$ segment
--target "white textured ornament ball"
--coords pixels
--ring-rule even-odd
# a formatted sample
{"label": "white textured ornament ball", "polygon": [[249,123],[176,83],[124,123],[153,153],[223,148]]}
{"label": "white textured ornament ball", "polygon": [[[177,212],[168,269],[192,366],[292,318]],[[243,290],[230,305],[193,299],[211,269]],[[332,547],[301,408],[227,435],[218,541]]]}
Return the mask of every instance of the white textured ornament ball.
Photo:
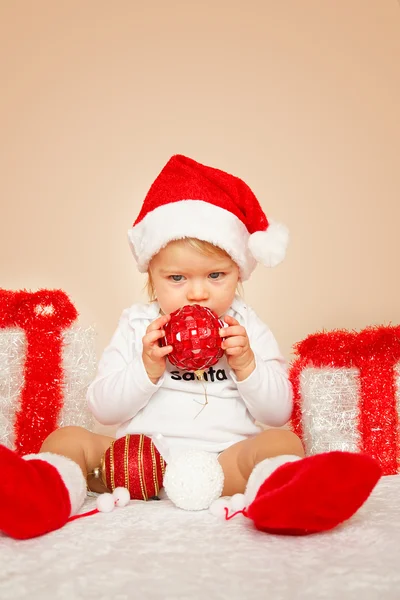
{"label": "white textured ornament ball", "polygon": [[207,509],[213,501],[220,497],[223,488],[224,480],[224,476],[222,468],[218,461],[217,455],[203,451],[196,451],[190,450],[171,457],[171,459],[167,466],[164,478],[164,489],[169,499],[178,507],[182,509],[194,511]]}
{"label": "white textured ornament ball", "polygon": [[128,489],[123,487],[117,487],[113,492],[113,496],[115,503],[116,507],[125,507],[130,501],[130,494]]}
{"label": "white textured ornament ball", "polygon": [[96,505],[99,512],[110,513],[108,512],[114,511],[113,510],[115,506],[115,500],[112,494],[108,493],[102,493],[97,499]]}

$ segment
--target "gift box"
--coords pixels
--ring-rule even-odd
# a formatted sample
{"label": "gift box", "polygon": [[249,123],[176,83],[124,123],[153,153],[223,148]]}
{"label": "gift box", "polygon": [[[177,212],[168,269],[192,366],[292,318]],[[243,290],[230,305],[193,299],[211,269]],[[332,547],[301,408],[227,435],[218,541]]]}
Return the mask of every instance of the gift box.
{"label": "gift box", "polygon": [[80,327],[77,323],[77,312],[66,294],[60,290],[42,290],[36,292],[0,290],[0,443],[22,454],[38,452],[45,438],[58,427],[76,425],[92,430],[94,422],[86,403],[86,393],[88,385],[94,379],[96,368],[95,332],[93,327]]}
{"label": "gift box", "polygon": [[294,407],[291,422],[292,429],[302,440],[308,455],[334,450],[362,452],[374,457],[380,464],[384,475],[399,473],[400,464],[399,412],[400,408],[400,327],[380,326],[367,328],[359,332],[341,330],[314,334],[294,346],[295,356],[289,374],[294,393]]}

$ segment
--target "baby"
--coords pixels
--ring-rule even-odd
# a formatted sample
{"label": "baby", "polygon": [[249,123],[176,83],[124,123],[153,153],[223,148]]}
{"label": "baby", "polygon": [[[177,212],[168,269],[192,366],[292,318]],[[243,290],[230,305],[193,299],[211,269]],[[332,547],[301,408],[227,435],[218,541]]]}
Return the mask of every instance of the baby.
{"label": "baby", "polygon": [[[88,392],[88,404],[97,420],[104,425],[117,425],[117,439],[129,434],[147,435],[173,470],[173,457],[198,452],[213,464],[218,477],[208,480],[203,468],[198,471],[199,486],[195,487],[182,499],[182,485],[175,496],[171,486],[170,499],[183,508],[206,508],[220,496],[246,495],[243,506],[251,504],[265,483],[279,490],[285,487],[284,496],[274,500],[275,513],[282,506],[295,505],[311,481],[334,491],[340,481],[354,484],[354,472],[367,471],[368,493],[379,477],[375,468],[361,456],[336,453],[305,459],[301,441],[289,430],[279,428],[289,421],[292,409],[292,392],[285,363],[272,332],[238,294],[238,286],[250,277],[258,261],[273,267],[284,258],[288,236],[285,226],[269,222],[251,189],[239,178],[179,155],[172,157],[151,186],[138,217],[129,233],[130,244],[140,272],[147,272],[150,301],[146,304],[134,304],[123,312],[116,331],[99,364],[98,373]],[[65,427],[54,432],[44,441],[40,454],[21,458],[5,448],[0,447],[0,461],[4,480],[23,484],[32,520],[20,522],[21,507],[6,506],[0,517],[0,530],[15,537],[33,537],[61,526],[82,506],[87,486],[94,492],[110,492],[96,475],[102,458],[114,438],[93,433],[78,427]],[[178,369],[167,360],[173,346],[160,346],[171,312],[193,303],[209,308],[225,323],[221,331],[223,356],[205,375],[204,381],[198,381],[192,372]],[[348,500],[341,500],[339,521],[356,510],[363,500],[357,497],[349,509]],[[296,520],[285,525],[282,530],[295,530],[300,526]],[[315,492],[312,511],[321,505],[322,499]],[[199,505],[199,490],[210,487]],[[263,505],[262,515],[272,511]],[[31,501],[38,494],[41,501]]]}

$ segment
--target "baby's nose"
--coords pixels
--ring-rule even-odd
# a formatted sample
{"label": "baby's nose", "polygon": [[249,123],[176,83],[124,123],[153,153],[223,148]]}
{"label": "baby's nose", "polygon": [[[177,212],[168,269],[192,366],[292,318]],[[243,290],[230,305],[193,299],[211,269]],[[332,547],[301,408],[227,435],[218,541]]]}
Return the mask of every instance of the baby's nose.
{"label": "baby's nose", "polygon": [[206,300],[208,297],[208,293],[207,288],[206,286],[199,282],[200,283],[194,283],[190,286],[188,294],[188,300],[192,302],[198,302]]}

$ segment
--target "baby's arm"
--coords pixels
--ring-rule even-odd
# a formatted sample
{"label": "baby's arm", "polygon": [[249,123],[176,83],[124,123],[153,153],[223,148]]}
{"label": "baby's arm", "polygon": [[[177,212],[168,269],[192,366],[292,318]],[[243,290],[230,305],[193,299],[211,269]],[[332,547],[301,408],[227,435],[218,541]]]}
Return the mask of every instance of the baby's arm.
{"label": "baby's arm", "polygon": [[135,349],[142,345],[137,343],[137,334],[129,321],[127,310],[122,315],[117,329],[109,345],[105,350],[99,362],[97,376],[89,387],[87,397],[89,407],[96,419],[104,425],[115,425],[126,421],[134,417],[148,402],[154,393],[162,384],[163,376],[157,379],[150,380],[143,361],[142,352]]}
{"label": "baby's arm", "polygon": [[[292,389],[288,377],[286,364],[279,350],[278,345],[272,333],[268,328],[258,317],[252,309],[247,307],[248,317],[245,327],[248,339],[248,343],[253,361],[249,366],[245,378],[240,370],[236,373],[234,368],[231,374],[235,381],[239,392],[252,416],[261,423],[271,426],[278,427],[284,425],[289,420],[292,410]],[[232,363],[231,357],[228,356],[228,362]]]}

